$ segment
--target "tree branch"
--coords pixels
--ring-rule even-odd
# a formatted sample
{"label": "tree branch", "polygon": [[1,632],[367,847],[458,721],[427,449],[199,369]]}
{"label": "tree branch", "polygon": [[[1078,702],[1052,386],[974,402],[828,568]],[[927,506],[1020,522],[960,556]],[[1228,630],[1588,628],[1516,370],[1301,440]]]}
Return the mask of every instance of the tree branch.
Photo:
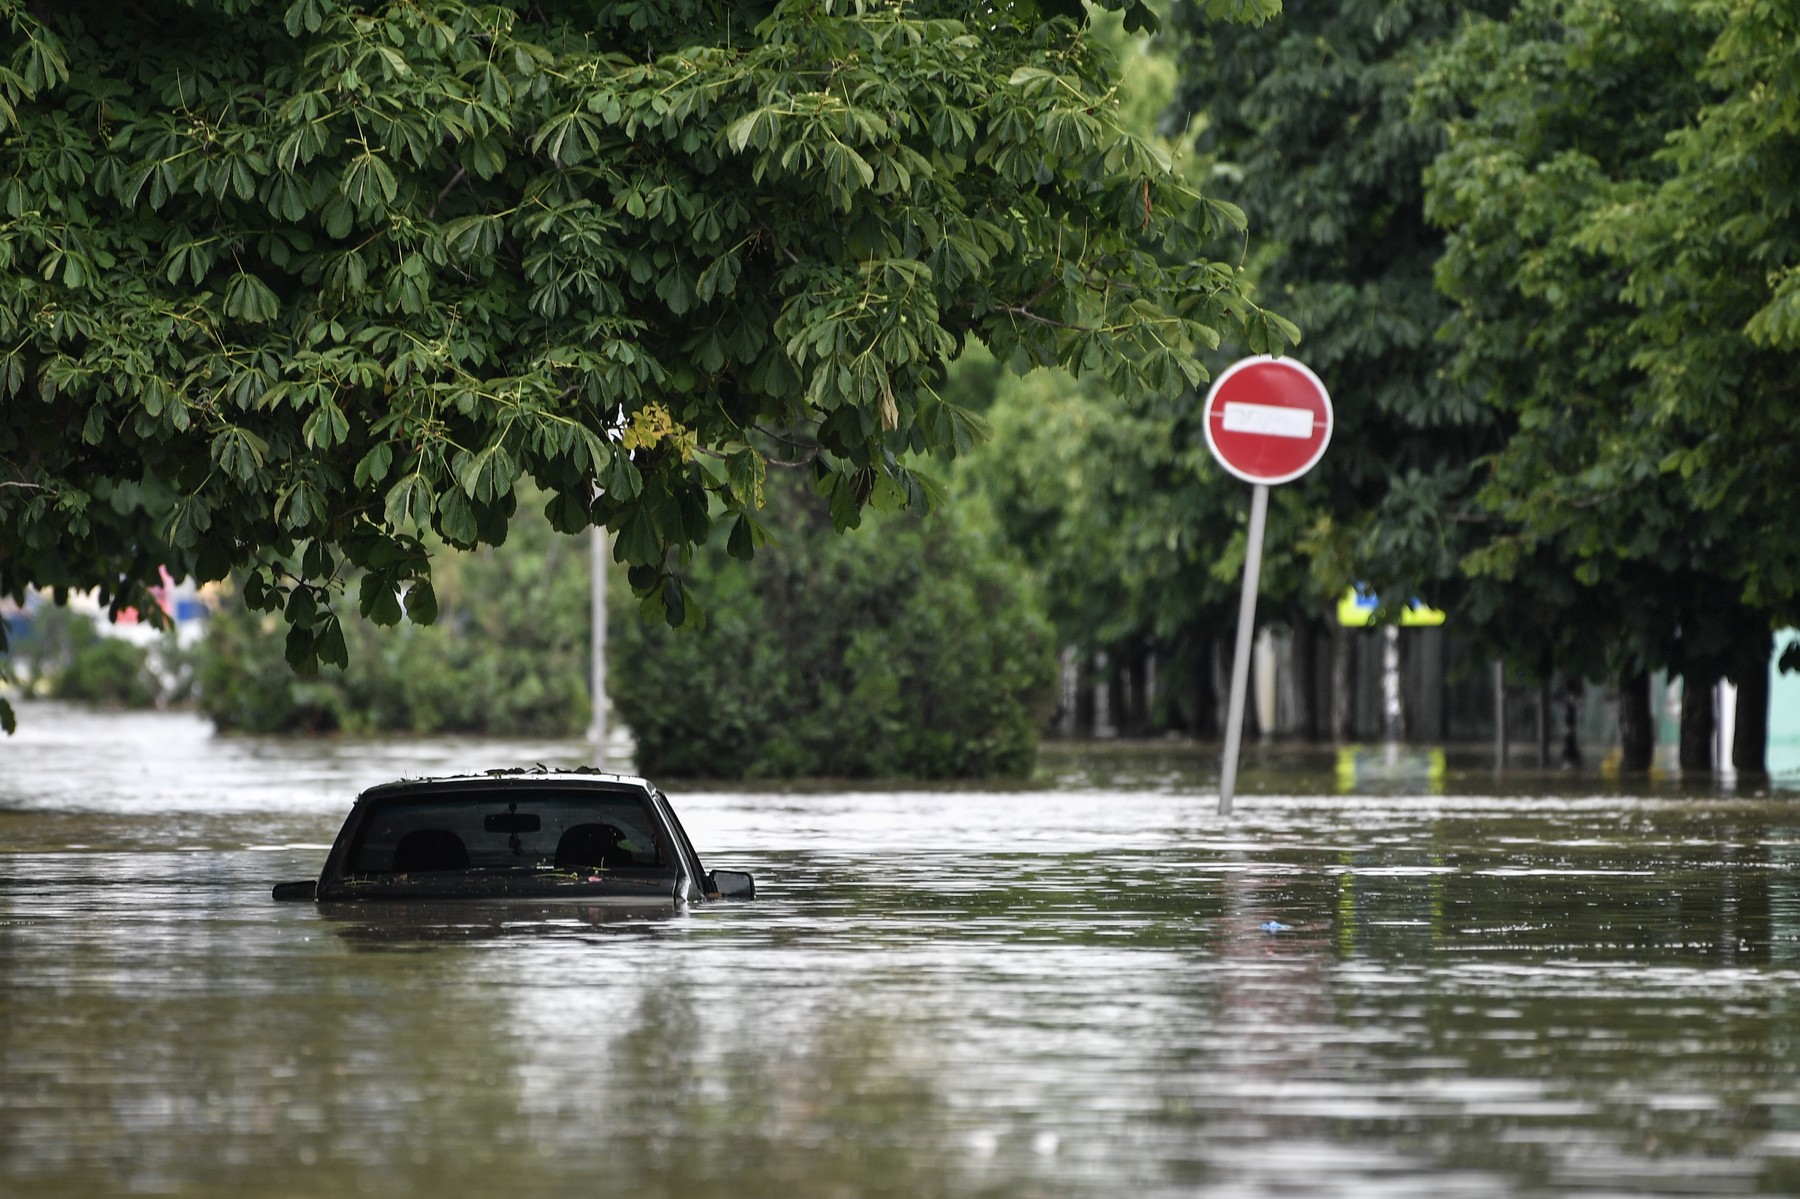
{"label": "tree branch", "polygon": [[466,169],[459,166],[455,173],[437,194],[427,214],[427,219],[435,219],[436,211],[451,190],[466,178]]}
{"label": "tree branch", "polygon": [[1074,325],[1039,315],[1022,306],[1013,306],[999,305],[997,310],[1021,317],[1029,321],[1048,327],[1066,329],[1085,328],[1085,326]]}

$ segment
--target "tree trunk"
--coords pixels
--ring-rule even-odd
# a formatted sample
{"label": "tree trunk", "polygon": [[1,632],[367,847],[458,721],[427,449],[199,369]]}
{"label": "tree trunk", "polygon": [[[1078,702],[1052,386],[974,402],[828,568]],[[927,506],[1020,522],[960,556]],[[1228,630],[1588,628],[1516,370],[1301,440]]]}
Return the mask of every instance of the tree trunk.
{"label": "tree trunk", "polygon": [[1409,725],[1404,686],[1405,669],[1404,640],[1398,627],[1389,625],[1381,630],[1382,648],[1382,669],[1383,736],[1387,742],[1405,742],[1409,735]]}
{"label": "tree trunk", "polygon": [[1689,677],[1683,679],[1680,727],[1679,766],[1684,773],[1710,773],[1714,768],[1713,754],[1716,735],[1716,720],[1714,680]]}
{"label": "tree trunk", "polygon": [[1217,711],[1218,699],[1213,680],[1214,639],[1209,636],[1197,637],[1190,660],[1189,685],[1192,699],[1190,736],[1200,739],[1216,737],[1219,733]]}
{"label": "tree trunk", "polygon": [[1073,720],[1073,735],[1078,738],[1091,738],[1095,735],[1096,715],[1093,658],[1091,651],[1079,650],[1077,654]]}
{"label": "tree trunk", "polygon": [[1621,770],[1631,772],[1646,772],[1652,764],[1655,746],[1655,730],[1650,693],[1650,679],[1647,671],[1621,671],[1619,683],[1619,710],[1621,745]]}
{"label": "tree trunk", "polygon": [[1330,637],[1331,671],[1330,710],[1331,733],[1333,741],[1342,744],[1352,740],[1354,732],[1354,720],[1352,684],[1355,647],[1351,632],[1334,621]]}
{"label": "tree trunk", "polygon": [[1319,640],[1316,623],[1299,611],[1293,613],[1292,669],[1297,699],[1296,715],[1299,735],[1307,741],[1314,742],[1320,739],[1320,726],[1318,696]]}
{"label": "tree trunk", "polygon": [[1578,680],[1565,680],[1564,699],[1564,711],[1565,733],[1560,760],[1563,767],[1578,768],[1582,765],[1582,755],[1579,745],[1577,725],[1578,721],[1581,684]]}
{"label": "tree trunk", "polygon": [[1550,760],[1550,749],[1552,738],[1552,727],[1551,704],[1552,700],[1550,674],[1546,672],[1538,690],[1536,713],[1537,763],[1540,768],[1547,768]]}
{"label": "tree trunk", "polygon": [[1164,686],[1165,673],[1157,647],[1152,642],[1145,650],[1141,659],[1143,675],[1141,682],[1142,723],[1145,735],[1153,735],[1168,731],[1169,725],[1168,705],[1164,701],[1161,692]]}
{"label": "tree trunk", "polygon": [[1740,774],[1763,774],[1767,772],[1766,755],[1770,693],[1768,660],[1772,645],[1772,639],[1763,639],[1758,653],[1745,662],[1737,671],[1733,680],[1737,687],[1736,719],[1732,752],[1732,766]]}
{"label": "tree trunk", "polygon": [[1127,736],[1130,715],[1126,698],[1126,684],[1129,665],[1125,655],[1118,647],[1107,651],[1105,684],[1106,704],[1105,722],[1110,728],[1111,735],[1115,737]]}
{"label": "tree trunk", "polygon": [[1121,646],[1117,673],[1119,705],[1115,722],[1121,736],[1139,738],[1146,734],[1148,723],[1148,653],[1142,640],[1135,637]]}

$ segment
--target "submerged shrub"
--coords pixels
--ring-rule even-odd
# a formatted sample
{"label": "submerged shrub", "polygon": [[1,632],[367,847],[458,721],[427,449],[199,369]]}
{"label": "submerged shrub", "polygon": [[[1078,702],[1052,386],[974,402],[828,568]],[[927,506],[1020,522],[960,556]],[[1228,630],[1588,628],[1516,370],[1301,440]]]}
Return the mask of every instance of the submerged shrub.
{"label": "submerged shrub", "polygon": [[57,698],[120,708],[146,708],[155,705],[159,692],[158,682],[150,667],[148,650],[125,640],[100,635],[87,619],[78,617],[70,622],[71,646],[68,661],[50,675],[50,691]]}
{"label": "submerged shrub", "polygon": [[1052,633],[1029,573],[954,509],[922,521],[909,516],[869,517],[863,530],[839,536],[796,496],[773,513],[779,544],[763,547],[749,563],[730,558],[715,545],[704,548],[692,563],[693,591],[707,601],[708,619],[702,630],[677,631],[615,610],[610,688],[618,709],[637,737],[637,768],[658,776],[747,777],[974,777],[1024,774],[1033,764],[1039,727],[1053,700],[1055,673]]}
{"label": "submerged shrub", "polygon": [[467,553],[440,550],[433,570],[440,615],[433,625],[374,626],[356,615],[355,587],[338,609],[349,650],[348,669],[325,667],[309,678],[295,675],[284,658],[285,625],[273,617],[249,612],[232,596],[212,620],[198,657],[199,707],[221,730],[251,732],[402,732],[569,736],[586,729],[591,711],[587,680],[589,620],[587,539],[556,534],[523,504],[507,544]]}

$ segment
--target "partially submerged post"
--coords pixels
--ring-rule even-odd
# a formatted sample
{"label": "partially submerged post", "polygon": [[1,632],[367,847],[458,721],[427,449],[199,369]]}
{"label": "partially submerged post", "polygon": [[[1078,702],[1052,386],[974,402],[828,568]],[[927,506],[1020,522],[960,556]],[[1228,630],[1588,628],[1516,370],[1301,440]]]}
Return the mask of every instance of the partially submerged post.
{"label": "partially submerged post", "polygon": [[1210,451],[1226,472],[1254,485],[1225,734],[1219,805],[1220,814],[1230,814],[1236,779],[1269,488],[1301,477],[1316,464],[1330,441],[1334,413],[1326,386],[1311,370],[1293,359],[1259,356],[1238,361],[1219,375],[1205,399],[1203,427]]}
{"label": "partially submerged post", "polygon": [[1497,771],[1503,771],[1507,765],[1508,732],[1506,714],[1505,660],[1497,658],[1492,661],[1491,666],[1494,719],[1494,755]]}
{"label": "partially submerged post", "polygon": [[587,736],[594,747],[594,765],[602,767],[606,766],[606,743],[608,735],[608,704],[606,674],[606,576],[610,546],[607,530],[597,524],[591,529],[590,552],[591,634],[591,673],[592,719]]}

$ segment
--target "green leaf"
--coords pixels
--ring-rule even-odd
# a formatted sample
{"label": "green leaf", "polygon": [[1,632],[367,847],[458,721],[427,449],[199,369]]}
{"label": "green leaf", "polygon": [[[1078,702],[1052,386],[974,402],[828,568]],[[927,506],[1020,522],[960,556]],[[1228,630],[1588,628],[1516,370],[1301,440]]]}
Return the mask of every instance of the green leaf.
{"label": "green leaf", "polygon": [[833,477],[828,496],[828,503],[835,530],[840,533],[859,527],[861,520],[861,512],[848,478],[839,473]]}
{"label": "green leaf", "polygon": [[169,530],[170,541],[179,548],[194,549],[200,542],[201,536],[211,527],[211,507],[196,496],[187,496],[177,501],[174,510],[174,517]]}
{"label": "green leaf", "polygon": [[303,428],[303,437],[308,448],[327,449],[347,441],[349,430],[348,421],[343,411],[333,402],[325,400],[307,420]]}
{"label": "green leaf", "polygon": [[615,452],[600,479],[601,486],[608,499],[625,503],[641,495],[643,484],[642,475],[626,453]]}
{"label": "green leaf", "polygon": [[310,540],[302,557],[302,578],[324,580],[331,577],[335,570],[334,556],[328,543],[322,539]]}
{"label": "green leaf", "polygon": [[[1127,0],[1124,9],[1124,29],[1129,33],[1155,34],[1161,31],[1161,20],[1149,4],[1143,0]],[[1278,5],[1279,0],[1272,1]]]}
{"label": "green leaf", "polygon": [[317,660],[314,649],[314,636],[310,627],[294,624],[289,629],[285,639],[284,656],[291,669],[302,675],[316,674]]}
{"label": "green leaf", "polygon": [[726,460],[728,485],[737,503],[746,508],[757,509],[763,505],[763,490],[766,479],[766,459],[752,447],[745,447],[731,453]]}
{"label": "green leaf", "polygon": [[479,531],[475,512],[469,501],[460,489],[453,487],[442,492],[437,501],[437,529],[450,542],[463,548],[472,547],[478,539]]}
{"label": "green leaf", "polygon": [[228,282],[223,303],[225,315],[250,323],[266,323],[275,319],[280,313],[281,304],[274,291],[257,276],[246,272],[237,272]]}
{"label": "green leaf", "polygon": [[685,588],[681,580],[673,576],[666,576],[661,587],[662,604],[666,623],[672,627],[680,627],[685,624],[687,617],[687,600]]}
{"label": "green leaf", "polygon": [[429,524],[433,505],[432,489],[420,473],[415,472],[405,476],[389,489],[384,506],[384,518],[391,527],[400,528],[409,525],[424,526]]}
{"label": "green leaf", "polygon": [[460,480],[464,493],[477,502],[488,503],[511,491],[518,477],[518,468],[511,455],[502,444],[496,442],[469,457],[464,466]]}
{"label": "green leaf", "polygon": [[407,589],[405,595],[405,606],[408,617],[417,625],[431,625],[437,620],[439,609],[433,586],[429,579],[421,578],[414,580]]}
{"label": "green leaf", "polygon": [[631,505],[617,531],[615,558],[635,566],[656,565],[662,560],[662,548],[654,523],[646,506],[642,502]]}
{"label": "green leaf", "polygon": [[334,614],[327,614],[315,631],[313,642],[313,652],[320,663],[337,666],[340,670],[348,666],[348,656],[346,642],[339,618]]}
{"label": "green leaf", "polygon": [[311,482],[302,478],[276,494],[275,514],[283,529],[293,532],[305,531],[322,515],[318,491]]}
{"label": "green leaf", "polygon": [[546,504],[544,510],[552,528],[559,534],[578,534],[591,526],[588,502],[576,491],[562,491],[553,494]]}
{"label": "green leaf", "polygon": [[[1057,77],[1053,72],[1037,66],[1021,66],[1014,70],[1007,80],[1008,85],[1017,87],[1033,83],[1041,84],[1054,83]],[[1075,7],[1079,7],[1078,0]]]}
{"label": "green leaf", "polygon": [[314,589],[305,585],[297,585],[289,592],[283,615],[291,625],[310,626],[315,618],[317,607]]}
{"label": "green leaf", "polygon": [[268,443],[262,438],[239,426],[227,426],[214,437],[210,451],[212,459],[225,473],[242,482],[249,482],[264,464],[268,451]]}
{"label": "green leaf", "polygon": [[359,586],[359,609],[362,615],[378,626],[396,626],[401,618],[401,607],[393,577],[383,573],[371,572],[363,576]]}
{"label": "green leaf", "polygon": [[380,442],[373,446],[362,458],[355,469],[353,479],[355,485],[360,488],[369,486],[381,482],[387,475],[391,467],[393,456],[392,445],[387,442]]}
{"label": "green leaf", "polygon": [[729,556],[747,561],[753,557],[756,549],[768,543],[772,539],[768,529],[745,512],[739,515],[728,538],[727,549]]}

